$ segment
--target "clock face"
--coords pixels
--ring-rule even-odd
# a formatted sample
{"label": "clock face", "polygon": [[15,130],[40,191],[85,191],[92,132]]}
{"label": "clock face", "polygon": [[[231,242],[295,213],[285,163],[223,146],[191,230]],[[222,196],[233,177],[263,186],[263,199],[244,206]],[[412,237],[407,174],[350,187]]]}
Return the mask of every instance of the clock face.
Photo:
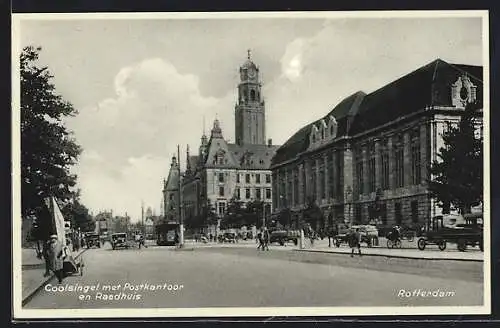
{"label": "clock face", "polygon": [[254,78],[256,74],[256,72],[252,69],[251,68],[248,72],[248,76],[251,78]]}

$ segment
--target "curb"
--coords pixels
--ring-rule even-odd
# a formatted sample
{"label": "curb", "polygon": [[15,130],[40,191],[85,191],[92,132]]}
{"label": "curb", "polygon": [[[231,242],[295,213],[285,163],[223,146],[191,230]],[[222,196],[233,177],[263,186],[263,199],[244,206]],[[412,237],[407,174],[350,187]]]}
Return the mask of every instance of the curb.
{"label": "curb", "polygon": [[[447,258],[423,258],[398,255],[377,254],[369,253],[363,253],[362,256],[371,256],[391,258],[396,258],[416,260],[422,260],[445,261],[452,261],[473,262],[484,262],[484,260],[478,259],[469,259]],[[351,254],[347,252],[338,252],[318,250],[296,249],[294,251],[300,252],[321,253],[340,254],[347,255]]]}
{"label": "curb", "polygon": [[[40,284],[34,291],[30,293],[25,297],[23,298],[22,302],[22,306],[24,306],[31,301],[34,296],[41,290],[42,290],[45,285],[46,285],[55,278],[55,274],[53,272],[49,277]],[[82,254],[88,250],[87,248],[84,248],[79,254],[75,256],[75,259],[79,258]]]}

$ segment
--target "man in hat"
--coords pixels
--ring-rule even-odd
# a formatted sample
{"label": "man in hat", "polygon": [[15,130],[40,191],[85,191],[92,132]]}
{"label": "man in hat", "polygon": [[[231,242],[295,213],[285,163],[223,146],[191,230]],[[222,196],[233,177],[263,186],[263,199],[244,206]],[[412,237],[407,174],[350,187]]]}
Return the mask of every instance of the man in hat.
{"label": "man in hat", "polygon": [[56,234],[50,236],[49,250],[49,258],[51,270],[55,273],[59,283],[62,283],[63,277],[63,263],[64,257],[63,246],[58,239]]}

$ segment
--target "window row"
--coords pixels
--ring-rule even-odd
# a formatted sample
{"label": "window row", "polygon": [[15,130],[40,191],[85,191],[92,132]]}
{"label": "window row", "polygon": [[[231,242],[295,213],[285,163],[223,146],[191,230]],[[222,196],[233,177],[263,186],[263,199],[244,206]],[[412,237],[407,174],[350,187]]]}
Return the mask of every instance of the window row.
{"label": "window row", "polygon": [[354,224],[360,224],[368,221],[372,219],[379,218],[382,224],[388,224],[388,217],[392,216],[396,225],[400,225],[410,223],[419,223],[419,213],[418,208],[419,204],[418,200],[414,200],[410,202],[410,213],[408,213],[406,219],[403,213],[403,205],[399,200],[394,203],[393,211],[392,215],[390,215],[387,208],[387,204],[385,201],[381,201],[377,207],[373,204],[368,206],[367,211],[368,218],[364,218],[363,207],[364,205],[359,203],[354,205]]}
{"label": "window row", "polygon": [[[391,171],[392,173],[392,188],[399,188],[408,185],[419,185],[422,181],[421,146],[419,131],[415,130],[410,134],[409,145],[409,163],[405,164],[405,143],[402,136],[397,136],[393,142],[392,147],[389,147],[387,139],[380,144],[380,148],[377,152],[373,143],[364,149],[360,147],[355,150],[355,171],[358,194],[362,194],[368,192],[376,192],[377,177],[380,179],[379,184],[382,190],[386,190],[391,188]],[[377,168],[377,160],[380,166]],[[409,172],[405,172],[408,168]]]}
{"label": "window row", "polygon": [[[249,199],[253,198],[258,199],[263,199],[264,195],[266,199],[271,199],[272,195],[271,188],[255,188],[253,194],[251,188],[244,188],[243,190],[240,188],[236,188],[234,193],[234,197],[237,199]],[[220,185],[219,190],[219,196],[222,197],[226,196],[226,191],[224,187]]]}
{"label": "window row", "polygon": [[[255,183],[260,184],[264,179],[265,183],[271,183],[271,174],[266,174],[265,173],[265,177],[262,177],[264,174],[255,174]],[[226,180],[226,174],[222,172],[220,173],[216,173],[218,180],[219,183],[224,183]],[[251,183],[251,174],[247,173],[248,174],[244,174],[245,183]],[[241,178],[240,175],[244,175],[242,174],[237,173],[236,176],[236,182],[239,183],[241,182]]]}

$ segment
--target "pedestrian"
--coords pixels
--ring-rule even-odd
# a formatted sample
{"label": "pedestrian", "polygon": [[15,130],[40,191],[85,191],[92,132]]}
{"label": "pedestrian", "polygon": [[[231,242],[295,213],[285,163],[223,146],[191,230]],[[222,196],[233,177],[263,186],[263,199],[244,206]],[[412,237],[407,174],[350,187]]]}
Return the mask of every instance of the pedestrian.
{"label": "pedestrian", "polygon": [[359,232],[359,228],[355,228],[357,229],[355,231],[351,233],[350,241],[351,253],[351,257],[353,257],[355,249],[356,247],[358,250],[359,256],[361,256],[361,251],[360,246],[361,240],[361,236]]}
{"label": "pedestrian", "polygon": [[42,255],[44,259],[45,263],[45,270],[44,277],[46,277],[50,276],[51,265],[50,256],[50,246],[51,242],[50,238],[42,243]]}
{"label": "pedestrian", "polygon": [[263,238],[263,249],[261,250],[265,250],[269,251],[269,247],[270,235],[268,230],[266,226],[264,229],[264,230],[262,238]]}
{"label": "pedestrian", "polygon": [[63,265],[64,255],[63,246],[55,234],[50,236],[50,241],[48,253],[49,253],[50,264],[50,268],[54,273],[58,279],[58,283],[61,284],[63,280]]}
{"label": "pedestrian", "polygon": [[258,245],[257,249],[260,250],[258,249],[264,250],[264,246],[263,233],[264,232],[260,231],[259,232],[257,235],[257,240],[259,244]]}

